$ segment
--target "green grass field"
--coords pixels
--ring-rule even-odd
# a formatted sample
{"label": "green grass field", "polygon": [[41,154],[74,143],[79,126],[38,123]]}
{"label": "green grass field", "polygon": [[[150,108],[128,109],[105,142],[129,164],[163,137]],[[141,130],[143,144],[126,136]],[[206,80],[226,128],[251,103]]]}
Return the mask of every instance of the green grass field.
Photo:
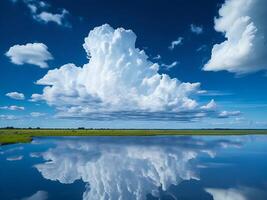
{"label": "green grass field", "polygon": [[89,129],[85,130],[69,129],[0,129],[0,145],[17,143],[21,143],[30,142],[32,139],[32,137],[59,136],[145,136],[168,135],[237,135],[258,134],[267,134],[267,130],[202,130],[144,130],[101,130]]}

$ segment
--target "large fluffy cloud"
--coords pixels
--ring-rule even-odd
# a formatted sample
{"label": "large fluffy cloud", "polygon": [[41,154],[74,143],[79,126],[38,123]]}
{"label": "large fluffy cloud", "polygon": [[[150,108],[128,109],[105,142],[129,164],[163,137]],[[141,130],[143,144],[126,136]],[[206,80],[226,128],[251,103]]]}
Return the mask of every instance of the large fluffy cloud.
{"label": "large fluffy cloud", "polygon": [[15,45],[11,47],[5,55],[9,57],[10,58],[12,63],[19,65],[28,64],[36,65],[40,67],[41,68],[47,68],[48,66],[47,61],[53,59],[53,58],[46,45],[42,43],[28,43],[24,45]]}
{"label": "large fluffy cloud", "polygon": [[[164,115],[169,119],[170,117],[177,118],[181,117],[185,112],[190,114],[190,118],[194,118],[195,114],[201,109],[197,102],[192,97],[199,92],[200,83],[184,83],[175,78],[171,78],[166,74],[158,74],[159,64],[150,62],[144,51],[135,47],[136,36],[133,31],[120,28],[115,30],[110,26],[106,24],[99,27],[94,28],[85,39],[84,47],[90,62],[82,67],[78,67],[73,64],[66,64],[58,69],[50,70],[44,77],[36,82],[40,85],[46,85],[42,94],[32,94],[32,101],[44,100],[50,105],[55,106],[58,110],[60,116],[73,116],[77,117],[98,115],[98,117],[104,117],[119,113],[125,116],[133,115],[141,117],[149,115],[157,118]],[[204,108],[201,112],[205,112]]]}
{"label": "large fluffy cloud", "polygon": [[203,69],[206,71],[217,71],[224,70],[235,73],[240,74],[250,73],[267,69],[267,57],[266,44],[267,26],[266,22],[267,14],[267,9],[266,2],[262,0],[226,0],[226,1],[219,10],[219,17],[215,19],[215,30],[224,34],[226,39],[224,42],[213,46],[211,58]]}

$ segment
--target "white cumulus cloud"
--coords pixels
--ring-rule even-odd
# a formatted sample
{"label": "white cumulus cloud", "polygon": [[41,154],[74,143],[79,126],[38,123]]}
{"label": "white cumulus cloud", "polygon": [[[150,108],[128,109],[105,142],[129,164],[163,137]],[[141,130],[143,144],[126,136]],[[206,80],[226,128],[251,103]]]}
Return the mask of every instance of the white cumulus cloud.
{"label": "white cumulus cloud", "polygon": [[45,44],[41,43],[28,43],[24,45],[15,45],[11,47],[5,55],[9,57],[12,63],[16,64],[17,65],[30,64],[38,66],[41,68],[47,68],[48,66],[47,62],[48,60],[52,60],[53,58],[51,54],[48,50],[48,48]]}
{"label": "white cumulus cloud", "polygon": [[242,74],[251,73],[267,69],[267,60],[266,41],[267,26],[266,22],[267,14],[267,9],[266,2],[262,0],[227,0],[222,6],[219,11],[219,17],[215,19],[215,30],[224,34],[226,39],[225,41],[219,44],[215,44],[213,47],[210,60],[204,66],[203,70],[208,71],[219,71],[224,70],[238,74]]}
{"label": "white cumulus cloud", "polygon": [[48,104],[56,106],[64,114],[74,115],[78,113],[84,115],[96,112],[121,112],[125,111],[154,112],[175,112],[195,109],[199,104],[189,96],[196,94],[199,89],[201,83],[184,83],[175,78],[171,78],[166,74],[158,74],[159,64],[150,62],[144,51],[135,47],[136,36],[133,31],[120,28],[115,30],[106,24],[92,30],[85,39],[84,48],[87,54],[90,59],[88,64],[86,64],[82,67],[78,67],[73,64],[66,64],[58,69],[50,70],[44,77],[37,81],[37,84],[43,85],[47,85],[44,89],[42,94],[33,94],[32,99],[37,100],[44,99]]}
{"label": "white cumulus cloud", "polygon": [[13,99],[20,100],[24,100],[25,98],[24,94],[23,93],[15,92],[10,92],[5,95]]}
{"label": "white cumulus cloud", "polygon": [[[88,63],[80,67],[70,63],[63,66],[57,69],[50,70],[45,76],[35,83],[45,86],[42,94],[33,94],[31,101],[45,100],[50,106],[55,106],[58,112],[56,116],[63,117],[88,117],[92,119],[100,118],[104,119],[112,117],[120,117],[124,119],[127,117],[134,118],[179,120],[188,120],[201,117],[195,114],[200,111],[203,116],[203,110],[199,104],[193,97],[199,94],[200,88],[200,83],[195,83],[181,82],[176,78],[172,78],[168,75],[158,73],[159,65],[150,61],[144,51],[135,47],[136,37],[133,31],[120,28],[114,29],[107,24],[94,28],[85,39],[83,46],[89,59]],[[169,68],[174,66],[178,63],[174,62]]]}

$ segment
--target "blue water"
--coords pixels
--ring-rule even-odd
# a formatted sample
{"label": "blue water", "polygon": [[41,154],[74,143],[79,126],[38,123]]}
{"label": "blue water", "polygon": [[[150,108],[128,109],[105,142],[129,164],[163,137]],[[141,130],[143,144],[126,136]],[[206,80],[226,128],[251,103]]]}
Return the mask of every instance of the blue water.
{"label": "blue water", "polygon": [[110,199],[114,200],[147,199],[168,199],[191,200],[267,200],[267,136],[219,136],[199,137],[160,136],[158,137],[59,137],[35,138],[31,143],[0,146],[0,200],[15,200],[19,199],[28,200],[74,200],[78,199],[91,200]]}

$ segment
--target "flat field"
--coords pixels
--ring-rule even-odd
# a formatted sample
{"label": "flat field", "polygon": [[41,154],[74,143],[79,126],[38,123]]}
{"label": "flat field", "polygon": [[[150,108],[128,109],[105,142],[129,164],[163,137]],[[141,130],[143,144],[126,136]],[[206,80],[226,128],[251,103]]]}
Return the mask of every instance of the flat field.
{"label": "flat field", "polygon": [[267,130],[254,130],[248,129],[250,130],[241,129],[237,130],[237,129],[232,130],[228,129],[225,130],[221,129],[203,129],[197,130],[195,129],[191,130],[185,129],[187,130],[140,130],[132,129],[128,130],[124,129],[86,129],[82,130],[76,129],[0,129],[0,145],[18,143],[23,143],[31,141],[33,137],[61,136],[147,136],[170,135],[237,135],[260,134],[267,134]]}

